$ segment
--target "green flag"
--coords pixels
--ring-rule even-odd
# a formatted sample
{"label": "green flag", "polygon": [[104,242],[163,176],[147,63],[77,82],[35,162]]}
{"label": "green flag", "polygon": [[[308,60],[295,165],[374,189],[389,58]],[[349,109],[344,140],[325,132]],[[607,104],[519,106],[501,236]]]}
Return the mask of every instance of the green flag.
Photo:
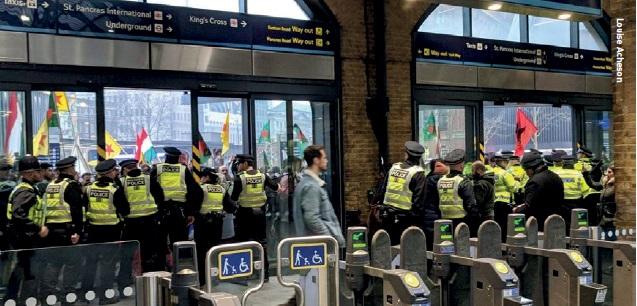
{"label": "green flag", "polygon": [[270,167],[270,162],[266,152],[265,151],[261,152],[263,153],[264,167],[267,169],[271,168]]}
{"label": "green flag", "polygon": [[309,145],[309,141],[304,134],[298,125],[295,123],[293,127],[295,151],[298,151],[301,156],[302,156],[303,152],[308,145]]}
{"label": "green flag", "polygon": [[434,116],[433,112],[431,112],[422,130],[423,140],[428,141],[435,139],[437,135],[436,126],[435,116]]}
{"label": "green flag", "polygon": [[60,127],[58,114],[55,100],[55,96],[54,92],[51,92],[49,98],[49,107],[46,114],[48,122],[48,126],[51,127]]}
{"label": "green flag", "polygon": [[258,141],[259,144],[267,143],[271,142],[270,129],[270,122],[268,119],[264,125],[261,131]]}

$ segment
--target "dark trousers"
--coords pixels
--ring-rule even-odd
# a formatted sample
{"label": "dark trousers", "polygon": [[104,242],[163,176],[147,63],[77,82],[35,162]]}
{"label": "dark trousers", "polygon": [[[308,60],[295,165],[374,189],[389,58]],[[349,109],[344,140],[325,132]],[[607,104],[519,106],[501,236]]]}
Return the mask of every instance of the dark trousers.
{"label": "dark trousers", "polygon": [[391,245],[396,245],[400,244],[400,240],[403,232],[409,227],[414,225],[418,226],[419,224],[411,214],[409,211],[402,211],[389,207],[383,206],[385,207],[381,207],[380,215],[381,227],[384,230],[389,234],[390,238]]}
{"label": "dark trousers", "polygon": [[[152,215],[134,218],[127,218],[125,222],[125,226],[123,230],[122,240],[128,241],[135,240],[139,242],[141,264],[143,272],[161,271],[165,269],[165,236],[160,235],[160,227],[157,213]],[[121,268],[124,272],[119,274],[128,279],[131,272],[131,265]],[[122,258],[122,261],[132,263],[132,258]]]}
{"label": "dark trousers", "polygon": [[220,213],[209,213],[204,215],[200,215],[195,218],[194,229],[195,240],[197,247],[197,256],[200,284],[204,285],[206,280],[205,277],[205,264],[206,254],[210,248],[220,244],[221,240],[224,214]]}
{"label": "dark trousers", "polygon": [[169,247],[172,252],[172,246],[174,242],[184,241],[188,241],[188,228],[187,219],[184,213],[184,204],[179,203],[175,202],[168,202],[167,204],[168,208],[163,211],[162,210],[161,223],[162,230],[164,237],[168,236],[169,240]]}
{"label": "dark trousers", "polygon": [[[41,292],[42,296],[57,295],[59,299],[64,300],[63,298],[67,293],[74,292],[79,279],[81,256],[79,249],[72,247],[71,239],[72,231],[72,224],[68,223],[54,223],[47,225],[49,232],[48,236],[44,240],[44,247],[56,247],[48,253],[46,262],[42,263],[44,268],[40,284]],[[59,287],[59,281],[60,275],[62,278],[61,287]]]}
{"label": "dark trousers", "polygon": [[39,250],[30,250],[33,248],[41,247],[42,243],[40,238],[37,234],[33,236],[17,235],[12,238],[12,244],[18,251],[16,256],[17,262],[15,267],[11,273],[7,287],[7,292],[6,299],[12,299],[16,300],[18,305],[24,305],[27,298],[40,296],[38,294],[39,284],[37,280],[41,277],[42,269],[42,263],[46,260],[44,254]]}
{"label": "dark trousers", "polygon": [[264,210],[264,206],[257,208],[253,208],[239,207],[236,216],[237,227],[236,234],[237,241],[241,242],[250,241],[257,241],[263,246],[265,259],[263,259],[266,278],[269,276],[269,265],[267,254],[266,216]]}
{"label": "dark trousers", "polygon": [[508,215],[512,213],[512,209],[509,203],[501,202],[495,202],[494,207],[494,216],[495,220],[501,228],[501,240],[504,241],[506,240],[507,230]]}
{"label": "dark trousers", "polygon": [[[115,276],[117,262],[119,255],[119,247],[114,243],[108,243],[121,240],[122,229],[121,225],[87,225],[88,242],[92,244],[99,244],[91,247],[90,251],[86,255],[86,260],[84,268],[84,278],[82,282],[82,287],[84,292],[91,290],[95,291],[101,300],[107,299],[105,295],[107,289],[114,289]],[[100,284],[97,288],[93,288],[96,281]]]}

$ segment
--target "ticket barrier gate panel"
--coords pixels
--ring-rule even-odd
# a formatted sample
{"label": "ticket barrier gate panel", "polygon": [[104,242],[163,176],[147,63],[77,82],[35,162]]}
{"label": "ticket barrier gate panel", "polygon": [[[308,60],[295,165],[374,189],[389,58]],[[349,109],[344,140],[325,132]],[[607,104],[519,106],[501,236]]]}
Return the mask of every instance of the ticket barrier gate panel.
{"label": "ticket barrier gate panel", "polygon": [[[607,287],[592,282],[592,267],[579,251],[566,249],[565,228],[564,220],[560,216],[554,215],[546,219],[545,226],[543,248],[532,247],[528,245],[527,232],[531,235],[534,244],[537,236],[537,223],[532,216],[527,223],[523,214],[511,214],[508,219],[507,232],[507,242],[505,248],[508,262],[524,275],[522,279],[522,287],[529,287],[536,305],[545,305],[554,306],[563,305],[572,306],[595,305],[603,303],[606,293]],[[533,257],[541,257],[545,263],[533,262],[532,265],[528,259]],[[543,277],[537,277],[537,269],[541,269]],[[525,273],[530,271],[530,275]]]}
{"label": "ticket barrier gate panel", "polygon": [[592,239],[588,221],[588,211],[585,209],[573,209],[571,212],[571,219],[570,236],[568,239],[569,247],[578,250],[588,258],[593,264],[593,280],[608,287],[608,296],[605,305],[635,305],[635,243],[627,241],[611,241]]}
{"label": "ticket barrier gate panel", "polygon": [[112,243],[86,244],[70,246],[0,251],[0,305],[54,305],[58,303],[95,302],[105,299],[133,303],[138,295],[135,285],[135,276],[139,274],[141,268],[136,259],[139,253],[139,243],[135,241],[110,242]]}
{"label": "ticket barrier gate panel", "polygon": [[[339,266],[338,255],[339,249],[338,242],[332,236],[310,236],[306,237],[288,238],[281,240],[277,247],[277,279],[280,284],[285,287],[294,288],[296,295],[297,305],[302,306],[308,305],[333,306],[339,306]],[[283,278],[290,275],[300,275],[301,281],[299,282],[288,281]],[[317,283],[307,282],[307,277],[315,271],[319,274],[311,277],[317,279]],[[309,299],[305,299],[310,289],[316,290],[316,295]]]}

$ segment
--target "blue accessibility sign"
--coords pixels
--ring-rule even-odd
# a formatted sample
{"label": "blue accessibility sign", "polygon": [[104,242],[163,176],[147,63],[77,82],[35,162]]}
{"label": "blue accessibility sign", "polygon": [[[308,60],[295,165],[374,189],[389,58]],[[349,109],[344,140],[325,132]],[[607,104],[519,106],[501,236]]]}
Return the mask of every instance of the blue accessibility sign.
{"label": "blue accessibility sign", "polygon": [[290,262],[290,269],[297,270],[308,269],[326,267],[326,243],[298,243],[296,244],[292,244],[290,249],[291,253],[292,260]]}
{"label": "blue accessibility sign", "polygon": [[222,252],[218,253],[218,263],[219,279],[224,280],[242,277],[251,276],[253,273],[252,263],[253,259],[253,254],[251,249],[243,249],[239,250]]}

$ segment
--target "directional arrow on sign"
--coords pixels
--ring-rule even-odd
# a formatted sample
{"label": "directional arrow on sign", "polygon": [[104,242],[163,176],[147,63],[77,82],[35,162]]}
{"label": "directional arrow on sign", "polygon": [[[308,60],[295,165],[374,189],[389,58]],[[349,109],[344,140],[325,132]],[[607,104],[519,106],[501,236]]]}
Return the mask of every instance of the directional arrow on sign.
{"label": "directional arrow on sign", "polygon": [[174,30],[170,27],[168,27],[167,30],[168,32],[172,32]]}
{"label": "directional arrow on sign", "polygon": [[242,20],[241,23],[242,27],[246,27],[247,26],[247,22],[244,20]]}
{"label": "directional arrow on sign", "polygon": [[49,5],[47,2],[43,2],[41,5],[42,7],[46,9],[47,7],[48,9]]}
{"label": "directional arrow on sign", "polygon": [[325,35],[329,35],[330,33],[329,29],[326,29],[325,33],[327,34]]}
{"label": "directional arrow on sign", "polygon": [[419,48],[417,51],[418,54],[422,54],[422,52]]}
{"label": "directional arrow on sign", "polygon": [[330,41],[326,41],[326,45],[329,46],[331,45]]}
{"label": "directional arrow on sign", "polygon": [[173,17],[172,14],[167,14],[166,16],[168,20],[172,20]]}

